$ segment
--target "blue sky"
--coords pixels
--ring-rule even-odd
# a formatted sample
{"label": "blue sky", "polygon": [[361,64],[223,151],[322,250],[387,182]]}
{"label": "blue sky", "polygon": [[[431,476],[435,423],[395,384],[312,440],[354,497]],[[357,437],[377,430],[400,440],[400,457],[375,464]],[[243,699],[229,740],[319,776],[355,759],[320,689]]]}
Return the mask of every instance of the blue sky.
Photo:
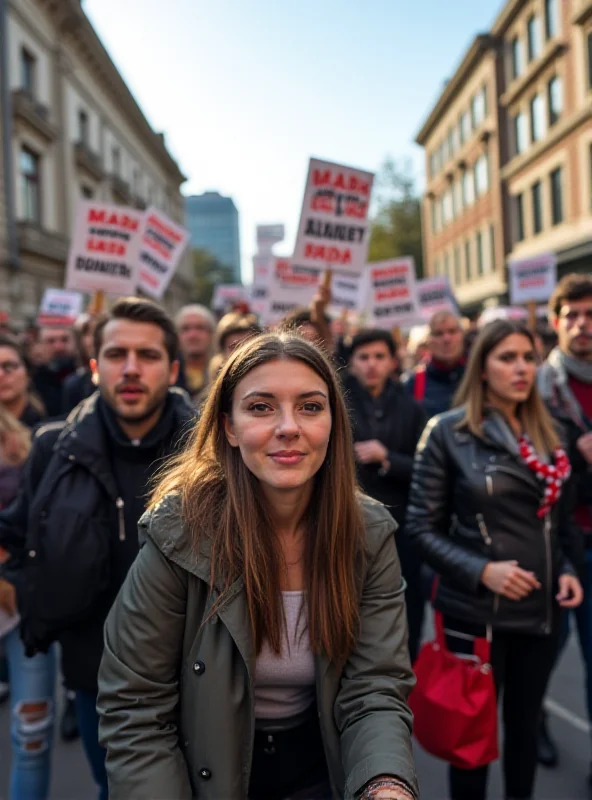
{"label": "blue sky", "polygon": [[188,178],[182,192],[189,194],[215,189],[234,198],[240,213],[243,278],[250,279],[256,223],[284,222],[288,238],[277,250],[290,254],[298,221],[308,160],[311,155],[376,171],[388,154],[396,158],[412,157],[419,185],[424,185],[422,150],[412,142],[422,121],[475,35],[488,30],[502,4],[501,0],[296,0],[134,0],[83,0],[84,8],[153,127],[166,133],[167,143]]}

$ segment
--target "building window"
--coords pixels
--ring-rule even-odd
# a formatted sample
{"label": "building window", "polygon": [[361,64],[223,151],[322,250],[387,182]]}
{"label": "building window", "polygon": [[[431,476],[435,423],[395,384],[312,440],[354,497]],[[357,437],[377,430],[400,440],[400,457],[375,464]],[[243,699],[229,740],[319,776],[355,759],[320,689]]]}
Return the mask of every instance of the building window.
{"label": "building window", "polygon": [[119,147],[114,146],[112,150],[112,169],[113,175],[119,177],[121,172],[121,153]]}
{"label": "building window", "polygon": [[587,37],[587,56],[588,78],[588,88],[592,90],[592,33],[589,33]]}
{"label": "building window", "polygon": [[78,136],[79,142],[85,145],[88,145],[89,135],[89,121],[87,113],[83,110],[79,110],[78,115]]}
{"label": "building window", "polygon": [[449,277],[450,273],[449,257],[448,253],[445,253],[444,258],[444,274]]}
{"label": "building window", "polygon": [[437,209],[437,202],[435,199],[431,201],[431,220],[432,232],[433,234],[437,233],[438,228]]}
{"label": "building window", "polygon": [[468,169],[463,172],[462,181],[462,190],[463,208],[473,204],[475,199],[474,186],[474,177],[472,169]]}
{"label": "building window", "polygon": [[490,237],[490,244],[491,270],[493,273],[496,269],[496,257],[495,234],[495,229],[493,224],[489,227]]}
{"label": "building window", "polygon": [[430,177],[434,177],[436,175],[437,171],[436,155],[435,153],[431,153],[429,157],[429,165]]}
{"label": "building window", "polygon": [[545,135],[545,116],[544,101],[542,95],[538,94],[531,99],[530,105],[531,141],[534,142],[540,141]]}
{"label": "building window", "polygon": [[539,234],[542,230],[543,226],[542,195],[542,187],[540,181],[537,181],[532,187],[531,191],[532,201],[533,225],[533,231],[534,235]]}
{"label": "building window", "polygon": [[454,129],[451,127],[448,132],[448,150],[451,157],[454,156],[455,150],[456,150],[455,143]]}
{"label": "building window", "polygon": [[439,259],[436,258],[434,261],[434,274],[437,275],[439,274],[440,270],[440,266]]}
{"label": "building window", "polygon": [[474,175],[475,183],[475,193],[477,197],[481,196],[487,192],[489,188],[489,174],[488,155],[484,154],[480,156],[475,165]]}
{"label": "building window", "polygon": [[523,194],[515,195],[513,200],[514,206],[514,238],[515,242],[521,242],[524,238],[524,226],[523,203]]}
{"label": "building window", "polygon": [[476,237],[477,268],[477,274],[481,277],[484,273],[483,246],[483,238],[481,232],[477,232]]}
{"label": "building window", "polygon": [[523,50],[522,43],[519,37],[515,37],[512,41],[511,45],[512,69],[512,78],[515,79],[521,76],[524,70]]}
{"label": "building window", "polygon": [[38,155],[26,147],[22,147],[20,155],[19,171],[22,211],[23,219],[37,224],[41,224],[40,209],[40,160]]}
{"label": "building window", "polygon": [[461,282],[462,277],[461,274],[461,267],[460,250],[458,246],[454,250],[454,284],[458,286]]}
{"label": "building window", "polygon": [[463,202],[462,183],[460,179],[454,183],[453,191],[455,196],[455,206],[459,215],[462,212],[463,208]]}
{"label": "building window", "polygon": [[471,263],[471,251],[470,242],[468,239],[465,243],[465,270],[466,280],[469,281],[471,277],[472,270]]}
{"label": "building window", "polygon": [[547,93],[548,97],[548,121],[550,127],[557,122],[563,110],[563,99],[562,80],[559,76],[555,76],[548,82],[548,89]]}
{"label": "building window", "polygon": [[471,136],[471,119],[468,110],[461,115],[460,122],[460,136],[461,144],[463,144],[469,140]]}
{"label": "building window", "polygon": [[451,222],[453,218],[453,194],[451,189],[449,189],[443,194],[442,204],[442,208],[443,224],[445,225]]}
{"label": "building window", "polygon": [[21,58],[20,62],[21,72],[21,88],[33,98],[35,95],[35,85],[36,59],[24,46],[21,50]]}
{"label": "building window", "polygon": [[515,154],[519,155],[526,151],[528,144],[528,123],[526,115],[522,112],[519,112],[514,118],[513,122],[514,144]]}
{"label": "building window", "polygon": [[539,18],[533,14],[529,19],[527,25],[528,51],[528,61],[530,62],[539,57],[542,49],[541,34],[539,22]]}
{"label": "building window", "polygon": [[552,224],[557,225],[563,222],[563,209],[562,186],[562,168],[557,168],[550,175],[551,192],[552,212]]}
{"label": "building window", "polygon": [[81,185],[81,196],[85,199],[93,199],[94,195],[94,194],[93,190],[89,187],[85,185]]}
{"label": "building window", "polygon": [[483,89],[473,97],[471,101],[471,121],[474,130],[480,127],[484,120],[486,115],[486,102],[485,89]]}
{"label": "building window", "polygon": [[546,38],[550,39],[557,35],[559,31],[559,15],[558,0],[545,0],[545,26]]}

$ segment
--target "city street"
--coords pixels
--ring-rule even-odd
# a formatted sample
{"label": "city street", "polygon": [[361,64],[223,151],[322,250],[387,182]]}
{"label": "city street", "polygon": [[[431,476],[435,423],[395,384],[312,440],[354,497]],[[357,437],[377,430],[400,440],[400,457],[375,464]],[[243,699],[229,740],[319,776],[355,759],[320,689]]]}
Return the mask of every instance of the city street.
{"label": "city street", "polygon": [[[587,779],[590,756],[589,738],[586,729],[582,669],[576,640],[572,638],[554,680],[551,695],[551,728],[560,745],[561,763],[559,769],[550,771],[541,769],[539,773],[536,796],[537,800],[588,800]],[[55,749],[52,800],[94,800],[96,795],[80,745],[76,743],[65,745],[58,741]],[[423,800],[443,800],[446,796],[446,768],[442,763],[428,756],[418,748],[416,755]],[[5,704],[0,711],[0,800],[7,798],[9,740],[8,735],[9,714]],[[489,797],[493,800],[502,798],[499,768],[496,764],[493,770]]]}

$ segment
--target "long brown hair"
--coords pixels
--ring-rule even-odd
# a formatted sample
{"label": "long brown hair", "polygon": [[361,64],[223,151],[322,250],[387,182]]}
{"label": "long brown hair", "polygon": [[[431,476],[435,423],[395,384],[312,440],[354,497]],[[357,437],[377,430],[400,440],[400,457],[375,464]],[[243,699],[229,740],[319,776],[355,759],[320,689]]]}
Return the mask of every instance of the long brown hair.
{"label": "long brown hair", "polygon": [[308,614],[308,630],[313,651],[317,654],[323,652],[335,663],[343,663],[354,644],[359,624],[359,569],[363,561],[364,530],[356,483],[350,423],[338,381],[330,363],[320,350],[297,334],[273,333],[256,336],[242,344],[229,358],[213,385],[188,448],[166,467],[150,501],[151,508],[171,493],[180,494],[184,522],[196,545],[205,539],[211,541],[211,583],[222,587],[215,607],[219,608],[232,583],[243,575],[252,635],[258,653],[265,638],[275,653],[281,652],[284,617],[280,586],[282,557],[258,481],[244,463],[238,448],[231,447],[225,435],[224,414],[231,414],[233,395],[238,384],[252,370],[270,361],[285,359],[301,362],[314,371],[328,387],[332,426],[326,459],[317,474],[311,500],[303,521],[306,531],[304,569]]}
{"label": "long brown hair", "polygon": [[[484,327],[473,344],[464,377],[454,399],[454,406],[465,406],[465,416],[459,425],[467,427],[475,436],[482,436],[481,425],[486,404],[486,384],[482,377],[488,356],[504,339],[513,334],[518,334],[527,338],[535,350],[534,335],[521,321],[499,319],[493,321]],[[530,438],[537,452],[541,454],[550,453],[560,445],[551,416],[541,398],[535,383],[528,399],[519,405],[518,416],[526,433]]]}

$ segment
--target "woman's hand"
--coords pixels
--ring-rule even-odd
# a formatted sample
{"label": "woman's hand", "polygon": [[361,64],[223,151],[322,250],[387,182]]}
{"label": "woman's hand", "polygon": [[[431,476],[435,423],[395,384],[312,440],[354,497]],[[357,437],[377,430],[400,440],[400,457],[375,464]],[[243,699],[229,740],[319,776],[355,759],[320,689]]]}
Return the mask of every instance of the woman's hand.
{"label": "woman's hand", "polygon": [[10,617],[17,613],[16,594],[14,586],[4,579],[0,579],[0,609],[4,610]]}
{"label": "woman's hand", "polygon": [[560,576],[558,581],[559,585],[559,590],[556,599],[560,607],[568,609],[576,608],[582,603],[584,595],[582,587],[577,577],[567,573]]}
{"label": "woman's hand", "polygon": [[494,593],[515,601],[521,600],[528,596],[533,590],[541,588],[541,584],[533,573],[520,568],[517,561],[502,561],[498,562],[489,562],[481,575],[481,582]]}

